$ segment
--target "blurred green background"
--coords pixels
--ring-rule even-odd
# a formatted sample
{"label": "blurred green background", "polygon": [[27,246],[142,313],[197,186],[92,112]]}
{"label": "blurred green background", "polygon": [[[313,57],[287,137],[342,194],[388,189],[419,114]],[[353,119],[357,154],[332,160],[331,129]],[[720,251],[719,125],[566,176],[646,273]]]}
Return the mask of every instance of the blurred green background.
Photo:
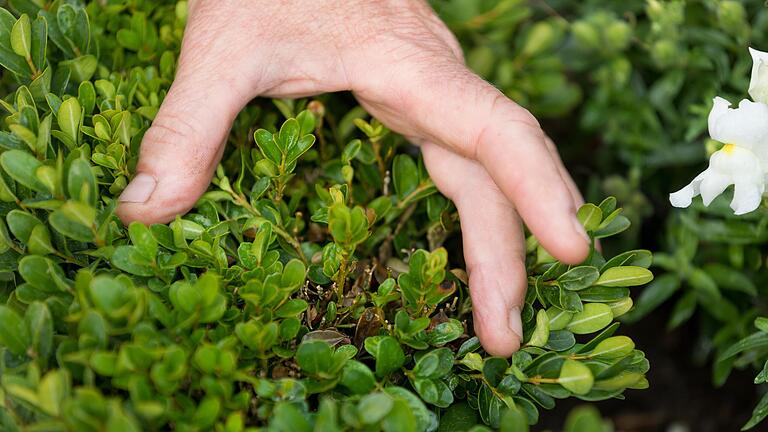
{"label": "blurred green background", "polygon": [[[754,318],[766,314],[765,262],[767,213],[764,208],[739,219],[729,214],[727,195],[716,201],[709,210],[698,204],[684,212],[670,208],[667,195],[686,184],[705,167],[708,156],[719,144],[708,139],[707,118],[714,97],[719,95],[735,103],[746,97],[752,63],[747,47],[768,51],[768,8],[763,0],[622,0],[447,0],[431,2],[463,44],[468,65],[535,114],[559,147],[563,159],[589,201],[614,194],[633,222],[631,235],[622,236],[619,244],[606,243],[607,250],[646,248],[655,252],[657,281],[634,296],[640,297],[624,331],[635,339],[651,359],[650,390],[627,394],[627,402],[599,404],[602,413],[613,420],[617,430],[634,431],[678,430],[703,431],[737,430],[748,421],[764,390],[751,382],[768,357],[764,342],[766,334],[753,327]],[[752,422],[764,418],[768,403],[763,399]],[[748,343],[725,352],[742,338],[752,335]],[[558,415],[544,420],[555,429],[559,423]],[[565,413],[567,403],[556,408]]]}

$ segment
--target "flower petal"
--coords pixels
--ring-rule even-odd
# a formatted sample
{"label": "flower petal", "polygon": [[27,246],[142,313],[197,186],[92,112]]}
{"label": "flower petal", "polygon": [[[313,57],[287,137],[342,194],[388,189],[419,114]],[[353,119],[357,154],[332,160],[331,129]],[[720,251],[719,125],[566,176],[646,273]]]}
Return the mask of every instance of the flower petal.
{"label": "flower petal", "polygon": [[705,206],[709,205],[715,198],[721,194],[731,185],[735,185],[735,191],[731,206],[735,213],[739,215],[753,211],[759,207],[766,185],[766,179],[762,163],[752,151],[734,145],[730,145],[712,155],[709,167],[684,188],[670,195],[670,203],[676,207],[688,207],[691,203],[694,196],[701,194]]}
{"label": "flower petal", "polygon": [[734,109],[728,107],[728,101],[719,97],[714,99],[713,107],[710,113],[708,121],[710,134],[713,139],[728,144],[735,144],[746,149],[756,151],[768,145],[768,105],[760,102],[753,102],[745,99],[740,102],[738,108]]}
{"label": "flower petal", "polygon": [[703,180],[700,187],[700,192],[704,206],[709,206],[714,199],[723,193],[732,182],[730,176],[724,175],[716,171],[710,171],[708,175]]}
{"label": "flower petal", "polygon": [[754,101],[759,102],[768,103],[768,53],[749,48],[749,51],[753,60],[753,64],[749,89],[749,93]]}
{"label": "flower petal", "polygon": [[669,198],[672,205],[678,208],[688,208],[692,203],[692,198],[700,194],[700,185],[706,172],[706,171],[698,175],[690,184],[689,184],[680,190],[670,194]]}
{"label": "flower petal", "polygon": [[723,142],[718,138],[714,135],[719,133],[716,127],[722,116],[729,112],[731,103],[727,100],[723,98],[718,96],[713,99],[713,105],[708,117],[708,127],[710,135],[713,139]]}
{"label": "flower petal", "polygon": [[747,181],[741,182],[735,182],[735,190],[734,197],[731,204],[731,207],[736,215],[741,215],[752,212],[760,206],[765,187],[764,183],[759,184]]}

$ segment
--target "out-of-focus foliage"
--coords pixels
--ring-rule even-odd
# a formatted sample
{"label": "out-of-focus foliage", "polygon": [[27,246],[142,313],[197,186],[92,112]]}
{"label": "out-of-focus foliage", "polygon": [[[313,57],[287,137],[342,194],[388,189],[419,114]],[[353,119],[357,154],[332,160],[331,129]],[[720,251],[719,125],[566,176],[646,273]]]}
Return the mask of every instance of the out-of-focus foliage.
{"label": "out-of-focus foliage", "polygon": [[[469,64],[544,120],[545,128],[553,135],[568,164],[592,197],[607,193],[615,195],[639,230],[619,244],[625,248],[642,247],[656,249],[655,264],[662,273],[641,295],[626,320],[636,321],[666,302],[674,303],[668,325],[672,329],[693,318],[698,322],[697,350],[692,354],[699,362],[712,361],[715,385],[724,383],[731,368],[753,366],[759,372],[768,358],[768,345],[761,317],[767,316],[765,283],[768,279],[766,257],[768,212],[764,208],[744,217],[734,217],[727,205],[731,197],[719,198],[708,210],[699,204],[686,211],[670,211],[667,196],[701,171],[717,144],[707,138],[707,115],[717,94],[735,101],[745,98],[752,61],[746,50],[748,46],[768,50],[768,8],[763,0],[628,0],[624,1],[518,0],[480,1],[462,0],[438,0],[432,1],[464,43]],[[768,401],[765,397],[746,427],[753,427],[768,414]],[[765,372],[761,372],[755,383],[763,384]]]}
{"label": "out-of-focus foliage", "polygon": [[[629,337],[616,335],[616,319],[631,309],[630,288],[652,281],[650,252],[641,249],[607,256],[594,249],[582,266],[568,266],[553,260],[531,236],[527,242],[528,293],[523,310],[524,348],[508,359],[486,355],[472,331],[471,305],[456,240],[459,226],[455,207],[437,192],[420,161],[404,141],[338,94],[297,101],[257,100],[242,112],[232,130],[229,146],[210,188],[190,213],[166,225],[122,225],[114,214],[116,199],[134,172],[140,143],[172,81],[186,15],[185,1],[72,1],[12,0],[0,12],[0,54],[3,120],[0,141],[0,429],[10,431],[33,430],[82,431],[196,430],[237,431],[379,430],[402,431],[483,429],[524,430],[558,399],[574,397],[590,401],[621,397],[626,389],[645,389],[648,362]],[[613,197],[584,206],[578,214],[593,239],[617,235],[631,226]],[[588,412],[572,422],[599,424]],[[570,84],[573,102],[579,99],[578,90]],[[540,49],[532,46],[525,55],[536,56]]]}
{"label": "out-of-focus foliage", "polygon": [[635,247],[642,241],[638,237],[641,219],[651,216],[654,208],[667,208],[666,195],[676,186],[685,184],[705,160],[706,117],[716,94],[739,101],[748,85],[751,59],[745,55],[747,46],[768,47],[768,10],[761,0],[631,0],[612,2],[596,0],[435,0],[431,2],[461,39],[469,65],[543,120],[546,129],[552,134],[571,169],[594,199],[606,193],[617,197],[635,226],[634,236],[628,236],[622,247]]}

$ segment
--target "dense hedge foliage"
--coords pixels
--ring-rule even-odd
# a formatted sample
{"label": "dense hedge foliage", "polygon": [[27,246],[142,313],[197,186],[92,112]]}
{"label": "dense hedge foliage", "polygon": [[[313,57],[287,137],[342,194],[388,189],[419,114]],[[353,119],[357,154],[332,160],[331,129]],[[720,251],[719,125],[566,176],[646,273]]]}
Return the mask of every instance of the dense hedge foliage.
{"label": "dense hedge foliage", "polygon": [[[521,431],[564,397],[592,400],[620,397],[626,388],[645,389],[648,362],[627,336],[615,336],[615,319],[632,308],[628,287],[650,282],[651,252],[635,250],[606,259],[595,249],[581,267],[559,264],[529,237],[527,263],[530,285],[524,308],[525,348],[509,359],[487,356],[472,333],[471,306],[455,238],[459,226],[455,207],[438,193],[409,145],[339,96],[297,101],[256,101],[240,115],[231,134],[229,147],[210,187],[192,212],[167,225],[122,225],[114,213],[117,197],[133,173],[140,143],[172,80],[186,14],[186,2],[61,2],[10,1],[10,9],[0,9],[0,64],[4,65],[2,106],[7,112],[0,136],[0,210],[0,265],[2,270],[0,420],[4,430],[253,430],[461,430],[481,424]],[[579,216],[593,239],[608,238],[630,227],[614,198],[582,207]]]}

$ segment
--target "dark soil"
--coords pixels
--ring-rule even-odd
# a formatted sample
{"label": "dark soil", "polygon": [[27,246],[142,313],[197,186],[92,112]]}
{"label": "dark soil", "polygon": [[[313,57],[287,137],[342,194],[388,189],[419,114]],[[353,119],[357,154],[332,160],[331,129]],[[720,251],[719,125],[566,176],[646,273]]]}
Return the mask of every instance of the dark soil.
{"label": "dark soil", "polygon": [[[617,432],[673,432],[738,432],[749,418],[759,397],[753,381],[756,372],[751,370],[735,371],[722,388],[715,388],[712,383],[711,362],[702,366],[693,363],[694,339],[699,332],[695,319],[670,333],[665,327],[671,309],[669,301],[667,307],[663,307],[634,325],[626,325],[619,329],[619,333],[630,335],[636,343],[637,347],[645,352],[651,366],[648,376],[650,388],[642,391],[630,390],[625,393],[626,399],[605,401],[595,404],[603,416],[612,420]],[[537,430],[560,431],[566,415],[579,401],[561,401],[553,412],[541,416],[542,420]],[[768,431],[768,424],[755,427],[752,431]]]}

